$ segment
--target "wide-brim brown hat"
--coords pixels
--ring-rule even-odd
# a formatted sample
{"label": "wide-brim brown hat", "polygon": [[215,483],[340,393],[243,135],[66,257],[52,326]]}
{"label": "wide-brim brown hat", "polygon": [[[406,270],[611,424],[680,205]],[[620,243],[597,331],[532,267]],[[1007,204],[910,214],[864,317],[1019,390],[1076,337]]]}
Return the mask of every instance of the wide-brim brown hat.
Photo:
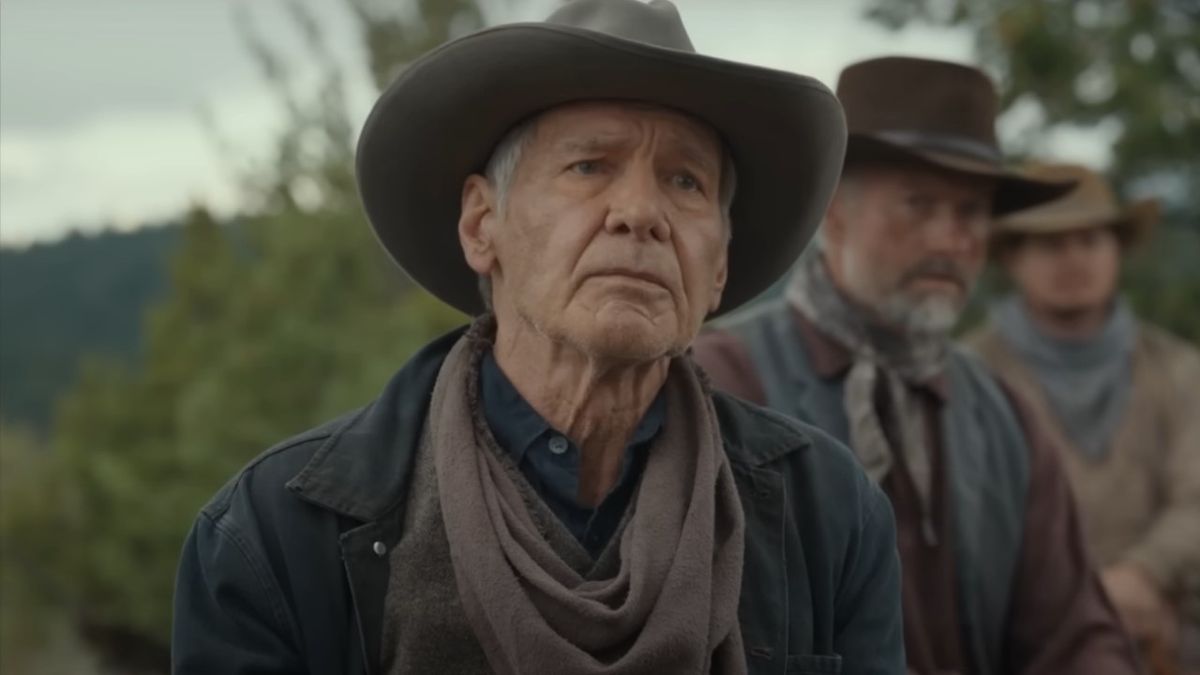
{"label": "wide-brim brown hat", "polygon": [[472,315],[483,311],[476,274],[466,264],[457,233],[462,185],[469,174],[480,173],[498,141],[517,123],[549,108],[580,100],[625,100],[659,105],[683,112],[714,127],[727,147],[737,171],[737,190],[731,206],[732,238],[728,254],[728,280],[718,315],[757,296],[787,271],[806,245],[821,220],[837,182],[845,151],[846,129],[841,107],[832,91],[813,78],[696,54],[675,7],[664,0],[577,0],[562,6],[543,23],[517,23],[486,29],[446,43],[415,61],[383,92],[366,121],[357,149],[357,179],[362,202],[376,235],[393,259],[418,283],[449,304]]}
{"label": "wide-brim brown hat", "polygon": [[846,166],[869,162],[915,161],[966,174],[994,177],[997,181],[992,213],[998,216],[1051,200],[1070,189],[1071,184],[1037,179],[1006,166],[994,132],[999,101],[992,81],[984,72],[974,67],[944,61],[909,57],[881,57],[852,64],[841,72],[836,90],[845,110],[849,133]]}
{"label": "wide-brim brown hat", "polygon": [[1133,245],[1145,239],[1161,216],[1161,205],[1157,199],[1141,199],[1121,206],[1109,182],[1100,174],[1084,166],[1073,164],[1044,163],[1031,165],[1024,170],[1029,175],[1049,180],[1070,180],[1075,182],[1075,188],[1059,198],[1032,208],[1013,213],[998,220],[994,236],[999,240],[1017,235],[1044,235],[1097,227],[1111,227],[1116,231],[1120,240],[1127,245]]}

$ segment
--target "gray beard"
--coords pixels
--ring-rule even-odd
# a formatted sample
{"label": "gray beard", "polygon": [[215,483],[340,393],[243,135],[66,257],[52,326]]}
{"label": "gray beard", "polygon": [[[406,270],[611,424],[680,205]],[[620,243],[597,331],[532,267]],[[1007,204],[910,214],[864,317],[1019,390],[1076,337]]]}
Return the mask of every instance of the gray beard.
{"label": "gray beard", "polygon": [[785,295],[787,302],[809,318],[815,326],[861,357],[893,370],[906,382],[923,382],[941,371],[943,358],[949,345],[948,334],[958,314],[954,301],[937,296],[918,298],[894,294],[885,307],[867,307],[856,304],[834,284],[819,253],[811,250],[803,255],[790,280]]}
{"label": "gray beard", "polygon": [[[963,308],[962,303],[952,298],[934,293],[916,294],[901,289],[875,289],[867,279],[862,267],[863,261],[856,256],[844,255],[843,260],[847,285],[859,287],[850,295],[858,295],[857,301],[863,302],[863,308],[874,314],[879,322],[895,330],[917,338],[948,337],[956,324]],[[870,299],[861,296],[875,296]]]}
{"label": "gray beard", "polygon": [[876,309],[883,321],[894,326],[908,334],[916,336],[949,336],[957,322],[962,308],[957,301],[941,296],[932,294],[918,297],[899,292],[886,297]]}

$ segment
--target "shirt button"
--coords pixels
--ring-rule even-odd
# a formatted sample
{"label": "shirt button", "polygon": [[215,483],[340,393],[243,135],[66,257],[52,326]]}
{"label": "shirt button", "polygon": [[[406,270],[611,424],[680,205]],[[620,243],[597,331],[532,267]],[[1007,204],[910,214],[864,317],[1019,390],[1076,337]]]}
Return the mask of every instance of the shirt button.
{"label": "shirt button", "polygon": [[372,547],[373,551],[376,555],[381,557],[385,554],[387,549],[385,544],[381,541],[375,541]]}
{"label": "shirt button", "polygon": [[556,435],[551,438],[549,442],[549,448],[552,453],[556,455],[560,455],[566,452],[569,446],[567,439],[560,435]]}

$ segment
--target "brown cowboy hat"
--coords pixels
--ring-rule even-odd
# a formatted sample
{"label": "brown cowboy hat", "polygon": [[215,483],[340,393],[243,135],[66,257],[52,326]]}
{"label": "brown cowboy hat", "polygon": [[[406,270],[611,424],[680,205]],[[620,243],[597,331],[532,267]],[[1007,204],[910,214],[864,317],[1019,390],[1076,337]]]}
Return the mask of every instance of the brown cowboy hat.
{"label": "brown cowboy hat", "polygon": [[728,282],[717,314],[725,313],[758,295],[784,274],[812,237],[835,187],[845,152],[846,128],[840,104],[826,86],[804,76],[709,57],[696,53],[675,7],[665,0],[574,0],[554,12],[545,22],[502,25],[450,41],[413,62],[381,95],[364,126],[357,149],[357,180],[363,205],[381,245],[412,278],[442,300],[471,315],[483,311],[476,275],[465,262],[456,231],[464,178],[482,170],[496,143],[513,125],[548,108],[579,100],[628,100],[670,107],[708,123],[722,136],[737,169],[738,187],[731,209],[733,235],[728,254]]}
{"label": "brown cowboy hat", "polygon": [[841,71],[836,92],[844,107],[849,134],[846,164],[874,161],[917,161],[963,173],[995,177],[998,182],[992,210],[996,216],[1051,200],[1070,189],[1070,183],[1043,181],[1006,168],[995,135],[995,121],[999,104],[992,81],[978,68],[937,60],[895,56],[871,59],[853,64]]}
{"label": "brown cowboy hat", "polygon": [[1013,213],[998,220],[995,236],[999,239],[1006,239],[1014,236],[1048,234],[1095,227],[1112,227],[1125,245],[1133,245],[1145,238],[1161,215],[1160,202],[1154,198],[1134,201],[1122,208],[1107,180],[1100,174],[1086,167],[1073,164],[1047,164],[1032,164],[1025,170],[1028,175],[1048,180],[1075,180],[1075,187],[1060,198],[1032,208]]}

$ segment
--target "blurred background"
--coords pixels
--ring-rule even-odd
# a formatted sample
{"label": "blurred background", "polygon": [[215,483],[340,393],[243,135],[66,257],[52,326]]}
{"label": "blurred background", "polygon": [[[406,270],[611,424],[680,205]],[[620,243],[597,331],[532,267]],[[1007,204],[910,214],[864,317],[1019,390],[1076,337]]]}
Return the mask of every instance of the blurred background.
{"label": "blurred background", "polygon": [[[6,0],[0,7],[0,671],[7,673],[167,673],[172,583],[179,547],[198,509],[240,466],[274,442],[370,400],[411,351],[464,319],[405,280],[377,249],[357,203],[351,172],[358,128],[380,87],[416,56],[445,40],[493,23],[544,18],[557,0]],[[1125,197],[1158,196],[1168,216],[1125,269],[1125,287],[1139,313],[1196,343],[1200,335],[1200,19],[1193,0],[677,0],[696,47],[704,53],[810,74],[832,87],[842,66],[881,54],[912,54],[976,63],[997,78],[1003,97],[1002,139],[1013,156],[1086,162],[1109,173]],[[1000,283],[987,278],[967,323]]]}

